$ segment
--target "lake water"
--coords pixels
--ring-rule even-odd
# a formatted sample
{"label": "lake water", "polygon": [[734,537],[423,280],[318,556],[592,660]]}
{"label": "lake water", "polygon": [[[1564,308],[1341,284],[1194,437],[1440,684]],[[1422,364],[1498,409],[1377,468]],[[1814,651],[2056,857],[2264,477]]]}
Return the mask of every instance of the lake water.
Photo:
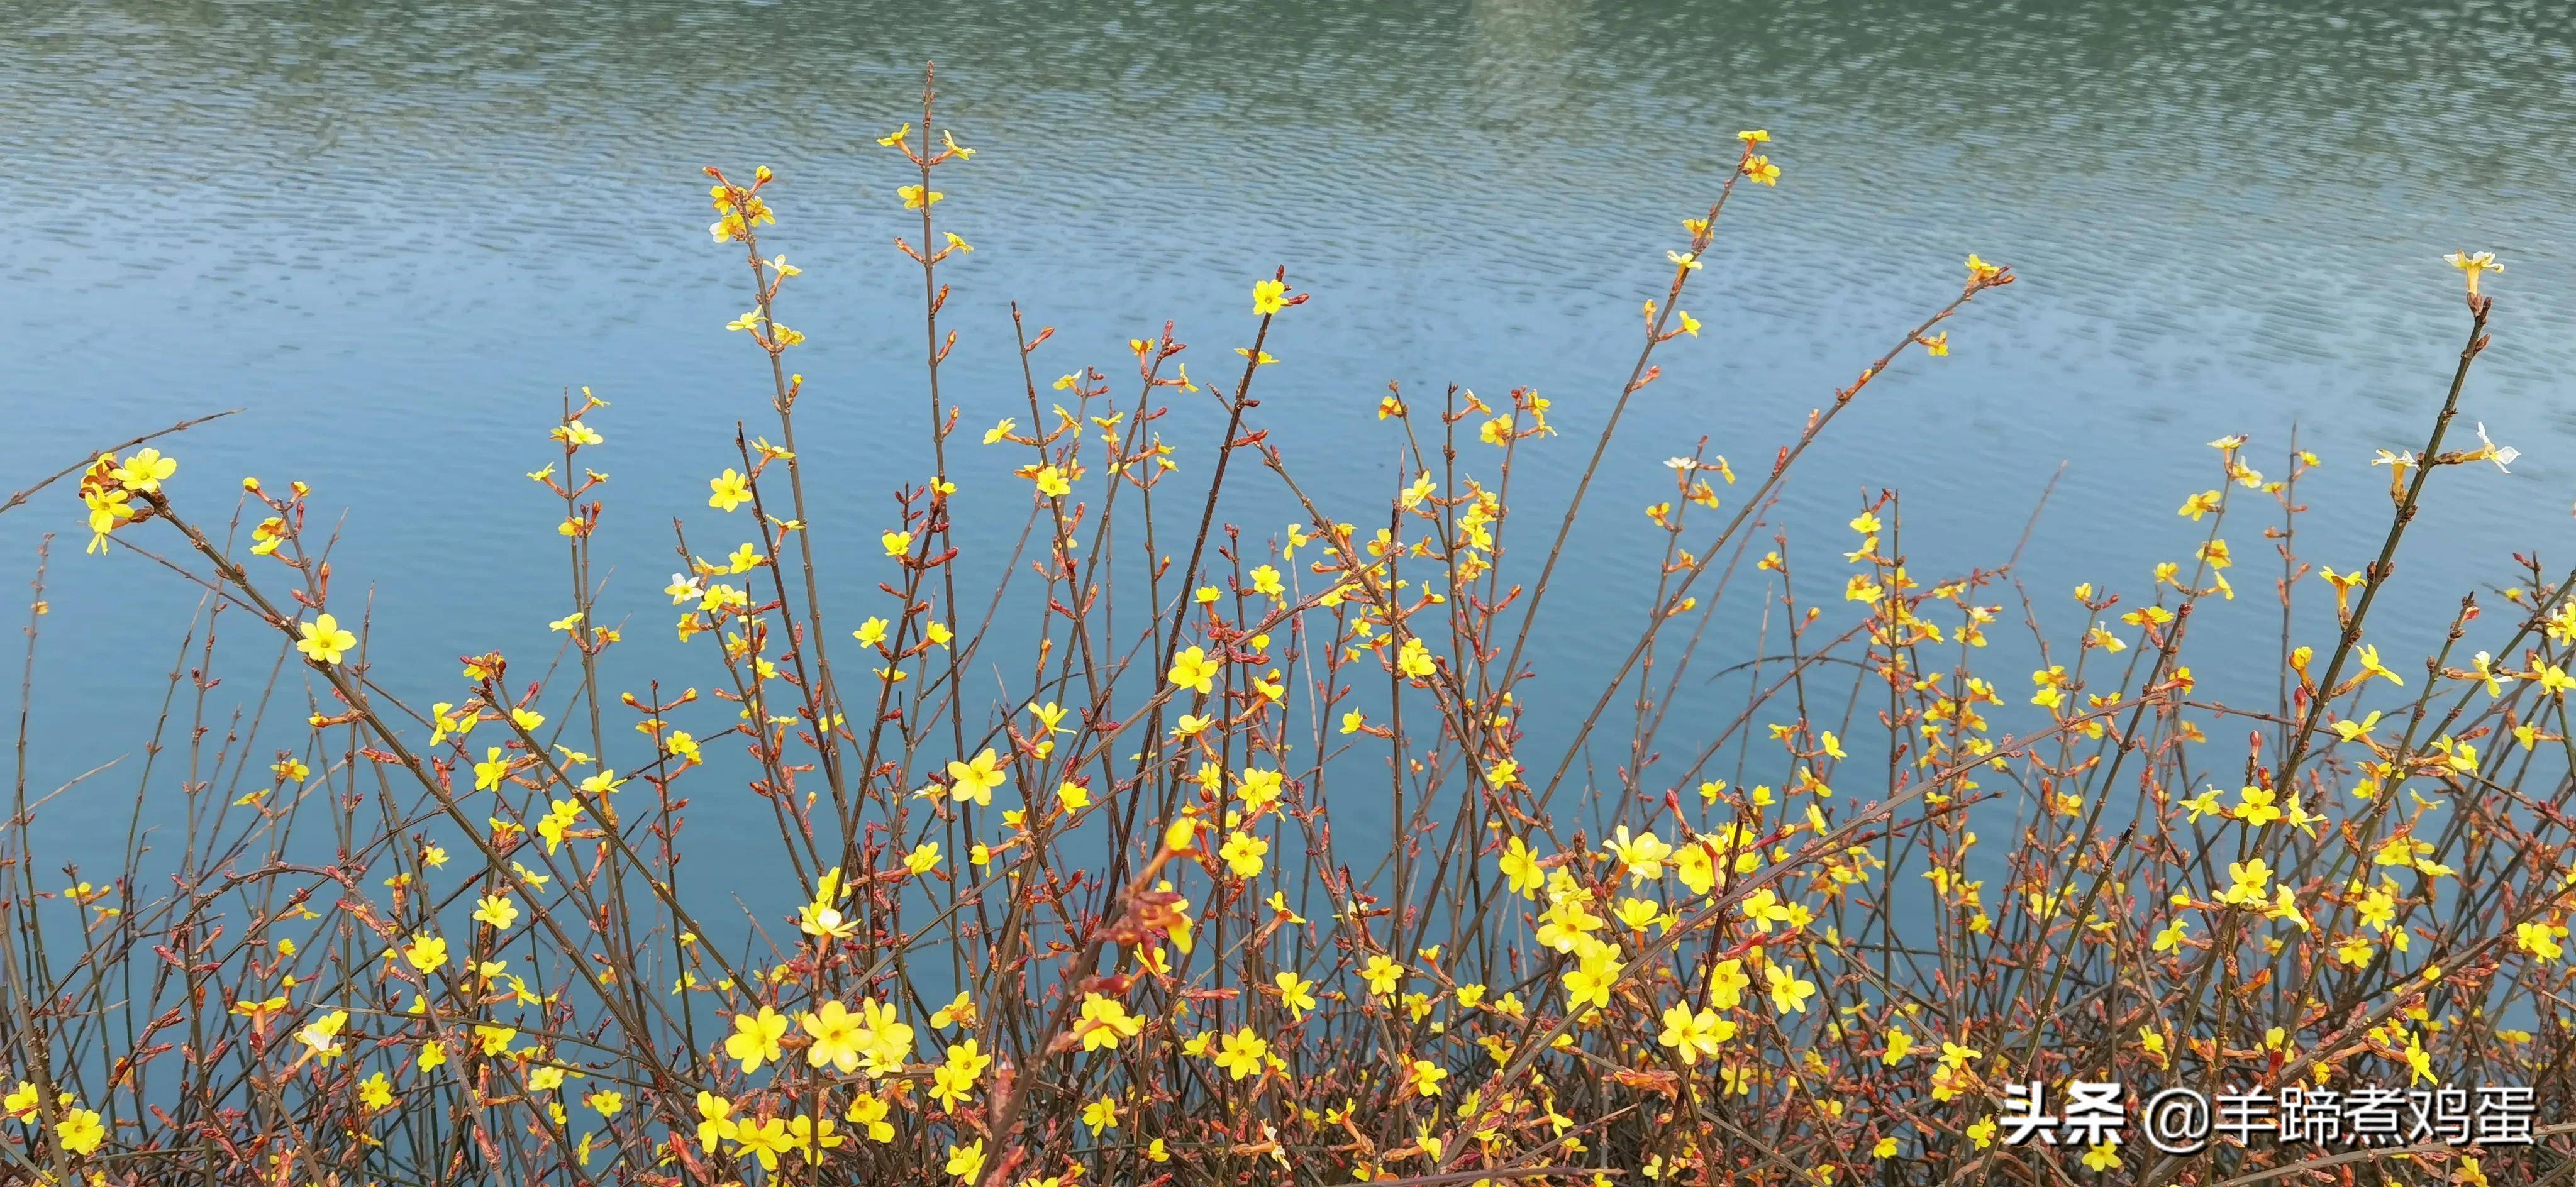
{"label": "lake water", "polygon": [[[2197,538],[2172,508],[2215,478],[2208,438],[2245,431],[2274,470],[2291,434],[2326,458],[2302,541],[2310,560],[2351,568],[2385,524],[2372,450],[2418,447],[2466,325],[2446,251],[2499,251],[2497,337],[2463,415],[2524,452],[2515,470],[2444,473],[2379,627],[2395,653],[2417,654],[2464,587],[2510,579],[2510,549],[2567,560],[2576,422],[2576,58],[2558,5],[1481,2],[976,5],[604,2],[413,5],[127,1],[0,10],[0,148],[19,193],[0,260],[0,490],[14,490],[102,445],[209,410],[246,412],[174,441],[181,497],[228,505],[240,475],[305,479],[347,516],[336,581],[372,587],[377,678],[418,702],[455,698],[455,655],[540,652],[563,597],[556,507],[527,484],[565,387],[605,396],[612,525],[599,546],[639,639],[616,671],[706,681],[703,656],[667,663],[668,517],[696,512],[739,418],[763,424],[765,371],[723,323],[746,305],[739,255],[707,243],[704,165],[777,167],[782,222],[764,241],[806,267],[780,314],[811,337],[803,432],[841,588],[865,589],[888,490],[923,476],[918,272],[893,252],[903,162],[872,140],[917,115],[920,64],[938,60],[944,125],[981,154],[941,174],[944,222],[979,248],[944,270],[960,341],[944,389],[977,429],[1019,402],[1006,302],[1059,329],[1043,369],[1125,365],[1124,340],[1174,318],[1210,374],[1249,333],[1248,284],[1280,263],[1314,300],[1282,321],[1261,416],[1348,519],[1378,513],[1397,450],[1368,411],[1391,379],[1412,390],[1540,388],[1563,429],[1514,488],[1527,547],[1546,531],[1634,352],[1635,311],[1732,162],[1737,128],[1769,128],[1782,184],[1738,195],[1691,301],[1706,336],[1672,343],[1597,488],[1560,609],[1633,622],[1656,536],[1637,508],[1664,495],[1663,459],[1699,437],[1756,472],[1820,401],[1958,285],[1971,250],[2023,277],[1952,324],[1952,358],[1907,357],[1806,462],[1778,518],[1834,549],[1864,489],[1900,487],[1918,574],[2000,561],[2057,464],[2070,463],[2022,571],[2061,636],[2081,628],[2063,590],[2082,579],[2133,590]],[[40,789],[142,745],[193,594],[136,557],[82,558],[71,495],[58,489],[0,519],[0,566],[23,581],[40,532],[61,531],[38,670],[31,780]],[[2269,553],[2249,523],[2234,532],[2249,595],[2195,628],[2270,653]],[[969,447],[962,514],[986,553],[1017,532],[1021,491]],[[50,821],[121,823],[134,760]],[[1533,650],[1549,680],[1597,677],[1603,661],[1576,631]],[[1291,518],[1266,486],[1229,505],[1261,533]],[[1214,428],[1184,404],[1168,432],[1202,467]],[[232,674],[253,683],[268,660],[244,645]]]}

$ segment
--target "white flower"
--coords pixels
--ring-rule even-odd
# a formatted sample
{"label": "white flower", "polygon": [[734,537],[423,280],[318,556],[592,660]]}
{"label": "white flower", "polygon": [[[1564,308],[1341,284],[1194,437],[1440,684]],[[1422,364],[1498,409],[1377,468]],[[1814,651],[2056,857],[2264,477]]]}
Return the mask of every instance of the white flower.
{"label": "white flower", "polygon": [[2415,457],[2411,450],[2395,453],[2382,449],[2377,451],[2377,456],[2370,464],[2374,466],[2388,465],[2411,466],[2415,464]]}
{"label": "white flower", "polygon": [[1693,459],[1681,457],[1674,457],[1666,460],[1665,465],[1678,471],[1690,472],[1698,468],[1698,463]]}
{"label": "white flower", "polygon": [[2476,433],[2482,444],[2486,457],[2496,463],[2500,471],[2510,473],[2508,466],[2519,457],[2519,450],[2509,446],[2498,446],[2490,440],[2481,422],[2475,424]]}
{"label": "white flower", "polygon": [[672,598],[672,605],[680,605],[703,596],[696,577],[675,571],[671,576],[671,582],[664,591]]}

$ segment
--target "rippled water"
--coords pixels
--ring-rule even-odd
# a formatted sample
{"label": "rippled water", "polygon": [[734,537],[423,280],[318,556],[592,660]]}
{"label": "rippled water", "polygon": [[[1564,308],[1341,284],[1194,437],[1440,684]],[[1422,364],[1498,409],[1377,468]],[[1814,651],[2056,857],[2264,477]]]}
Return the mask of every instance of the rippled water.
{"label": "rippled water", "polygon": [[[1061,329],[1046,366],[1119,365],[1123,339],[1173,317],[1200,356],[1222,357],[1248,333],[1247,284],[1277,263],[1316,298],[1281,326],[1262,414],[1353,519],[1393,469],[1395,446],[1366,412],[1387,384],[1541,389],[1568,433],[1526,471],[1523,508],[1556,507],[1633,353],[1634,311],[1731,162],[1737,127],[1769,127],[1785,180],[1734,205],[1693,307],[1709,330],[1665,352],[1666,378],[1641,396],[1559,600],[1591,621],[1638,611],[1662,459],[1696,437],[1758,469],[1818,402],[1956,287],[1968,251],[2016,265],[2024,281],[1954,323],[1950,360],[1906,359],[1810,458],[1779,519],[1835,534],[1865,488],[1901,487],[1918,572],[2001,560],[2059,461],[2070,462],[2023,569],[2045,608],[2083,578],[2135,588],[2194,538],[2171,508],[2213,478],[2212,436],[2252,433],[2260,463],[2298,441],[2326,456],[2303,549],[2348,568],[2381,528],[2370,451],[2418,446],[2466,323],[2443,251],[2493,248],[2505,258],[2497,332],[2464,416],[2525,451],[2513,474],[2447,473],[2387,612],[2409,650],[2469,582],[2509,579],[2508,549],[2567,550],[2576,353],[2576,73],[2564,11],[2547,2],[2461,5],[1879,3],[1053,4],[1027,7],[860,4],[128,2],[0,10],[0,148],[18,192],[0,272],[0,488],[14,489],[102,444],[215,408],[247,412],[178,441],[184,495],[219,499],[241,473],[308,480],[348,514],[337,579],[372,586],[379,679],[423,701],[448,690],[457,653],[538,648],[562,595],[554,511],[524,482],[567,385],[607,397],[613,526],[601,546],[639,623],[659,623],[668,516],[694,508],[766,378],[722,323],[745,304],[738,258],[707,243],[702,164],[778,166],[783,220],[768,242],[806,266],[781,315],[811,335],[806,448],[834,516],[872,526],[894,484],[921,474],[918,274],[892,252],[901,161],[871,140],[917,114],[920,63],[939,61],[945,124],[982,155],[943,175],[945,221],[980,249],[946,271],[960,344],[945,389],[978,425],[1018,401],[1005,302]],[[135,750],[158,705],[190,590],[135,558],[79,558],[55,560],[52,616],[37,667],[38,785]],[[24,576],[39,532],[76,530],[66,494],[0,517],[0,557]],[[2266,646],[2278,624],[2254,575],[2245,600],[2195,629]],[[970,523],[979,493],[1017,531],[999,461],[964,467]],[[1598,666],[1581,632],[1556,633],[1536,655],[1552,677]],[[856,529],[831,575],[872,583]],[[1173,436],[1202,457],[1212,430],[1182,408]],[[1229,509],[1287,522],[1266,490]],[[2238,553],[2266,572],[2249,524]]]}

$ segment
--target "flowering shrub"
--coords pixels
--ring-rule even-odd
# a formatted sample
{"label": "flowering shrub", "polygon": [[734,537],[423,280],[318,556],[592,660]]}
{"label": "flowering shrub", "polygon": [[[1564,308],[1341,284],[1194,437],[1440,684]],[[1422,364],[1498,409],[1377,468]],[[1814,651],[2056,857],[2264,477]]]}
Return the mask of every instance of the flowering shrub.
{"label": "flowering shrub", "polygon": [[[880,141],[918,173],[894,195],[921,225],[897,247],[922,270],[932,466],[874,523],[808,506],[797,450],[799,333],[781,321],[798,269],[765,249],[781,179],[710,171],[714,246],[743,258],[752,305],[731,322],[770,381],[776,436],[743,441],[686,530],[744,544],[688,563],[662,590],[710,688],[606,688],[597,665],[630,601],[593,580],[613,422],[598,398],[565,406],[534,482],[560,503],[571,590],[556,663],[473,655],[424,709],[390,692],[315,539],[315,492],[244,479],[234,522],[157,447],[102,453],[77,478],[93,552],[156,558],[212,592],[208,618],[272,633],[314,707],[259,787],[229,800],[193,773],[176,876],[38,885],[23,773],[0,886],[5,1155],[12,1176],[59,1183],[1475,1183],[1897,1183],[2529,1181],[2569,1168],[2567,938],[2572,583],[2529,560],[2500,608],[2468,595],[2440,652],[2415,665],[2382,654],[2365,629],[2431,481],[2514,453],[2454,431],[2493,308],[2467,255],[2469,336],[2423,449],[2386,455],[2394,513],[2379,554],[2343,571],[2294,552],[2304,451],[2267,477],[2241,436],[2214,441],[2212,485],[2179,506],[2205,540],[2132,591],[2077,587],[2081,633],[2053,639],[2024,605],[2045,665],[2025,675],[1980,667],[2007,585],[1997,570],[1920,578],[1893,547],[1901,507],[1883,495],[1822,553],[1751,541],[1760,511],[1845,406],[1952,347],[1947,321],[2015,278],[1972,254],[1962,284],[1745,474],[1703,447],[1673,460],[1646,513],[1666,536],[1648,612],[1595,692],[1546,687],[1521,663],[1624,410],[1702,323],[1681,308],[1739,182],[1776,185],[1765,132],[1742,132],[1738,169],[1673,250],[1572,499],[1528,526],[1506,497],[1521,450],[1560,447],[1541,396],[1383,398],[1374,419],[1413,459],[1385,500],[1328,506],[1265,435],[1257,396],[1308,298],[1280,270],[1250,285],[1252,328],[1223,381],[1192,379],[1170,328],[1126,343],[1133,362],[1039,378],[1050,330],[1020,331],[1024,402],[969,410],[941,396],[943,263],[973,247],[937,222],[940,184],[975,153],[932,125],[923,115]],[[2168,1155],[2136,1140],[2013,1146],[1998,1132],[2005,1084],[2076,1080],[2255,1088],[2522,1084],[2537,1091],[2535,1145],[2476,1149],[2413,1137],[2354,1155],[2257,1140]],[[2282,610],[2332,594],[2338,632],[2282,646],[2280,703],[2232,708],[2196,699],[2187,627],[2210,600],[2236,599],[2230,530],[2278,549]],[[959,599],[949,460],[964,447],[1024,457],[1031,540],[995,605],[1040,622],[1028,652],[978,655],[997,613]],[[1677,759],[1659,749],[1666,712],[1728,581],[1780,611],[1740,713]],[[790,917],[715,918],[715,885],[681,863],[684,821],[706,811],[774,818],[777,862],[733,871],[803,903]],[[1219,491],[1250,481],[1276,493],[1292,526],[1264,540],[1217,520]],[[243,762],[198,669],[188,771]],[[1194,450],[1156,430],[1165,400],[1212,401],[1226,428]],[[881,550],[875,588],[824,589],[816,551]],[[1978,835],[1999,800],[2031,809],[2001,842]],[[2203,732],[2223,722],[2251,730],[2241,756]],[[1010,686],[978,693],[976,658]]]}

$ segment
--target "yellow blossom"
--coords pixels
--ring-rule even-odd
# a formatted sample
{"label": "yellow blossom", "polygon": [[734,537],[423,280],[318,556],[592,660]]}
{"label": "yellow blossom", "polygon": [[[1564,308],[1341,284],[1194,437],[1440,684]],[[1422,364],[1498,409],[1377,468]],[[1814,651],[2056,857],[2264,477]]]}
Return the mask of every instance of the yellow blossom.
{"label": "yellow blossom", "polygon": [[300,637],[295,648],[313,663],[324,665],[338,665],[356,644],[356,636],[341,627],[333,615],[325,613],[308,623],[299,623],[297,627]]}
{"label": "yellow blossom", "polygon": [[727,1037],[724,1045],[728,1056],[741,1062],[744,1073],[756,1071],[763,1063],[779,1060],[782,1056],[781,1041],[790,1025],[787,1017],[764,1005],[755,1012],[738,1013],[733,1020],[734,1033]]}

